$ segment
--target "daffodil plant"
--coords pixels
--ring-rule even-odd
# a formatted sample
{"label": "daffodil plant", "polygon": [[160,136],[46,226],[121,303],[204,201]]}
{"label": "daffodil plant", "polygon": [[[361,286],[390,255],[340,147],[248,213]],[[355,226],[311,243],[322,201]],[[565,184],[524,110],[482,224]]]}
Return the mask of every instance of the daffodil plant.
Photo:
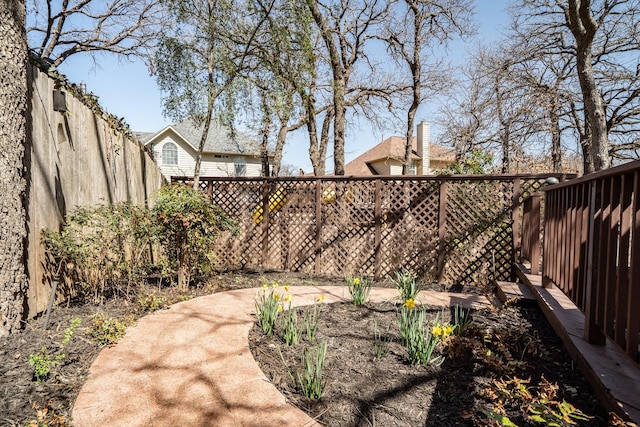
{"label": "daffodil plant", "polygon": [[273,337],[276,322],[279,313],[283,311],[283,307],[281,303],[282,294],[277,292],[279,285],[274,282],[271,286],[263,285],[260,293],[256,299],[255,304],[257,320],[258,324],[269,338]]}
{"label": "daffodil plant", "polygon": [[[433,334],[434,328],[429,328],[426,323],[426,307],[422,306],[416,306],[415,300],[408,298],[400,310],[399,323],[402,339],[402,344],[406,346],[408,353],[408,359],[412,365],[419,364],[427,365],[434,363],[438,364],[445,360],[443,356],[435,356],[434,353],[441,338]],[[441,328],[438,314],[434,323]],[[445,332],[438,329],[438,333],[444,336]],[[453,333],[453,326],[449,333]]]}
{"label": "daffodil plant", "polygon": [[353,305],[359,306],[364,305],[368,299],[372,284],[363,277],[357,275],[355,276],[349,276],[345,278],[351,297]]}
{"label": "daffodil plant", "polygon": [[391,280],[399,291],[401,299],[404,301],[410,300],[415,300],[417,296],[420,291],[420,287],[416,281],[417,276],[411,271],[403,267],[401,270],[395,272],[395,278],[391,278]]}
{"label": "daffodil plant", "polygon": [[318,326],[319,316],[321,312],[323,303],[325,298],[323,294],[315,298],[316,299],[312,308],[308,309],[304,317],[304,325],[305,327],[307,340],[310,342],[314,342],[317,332]]}
{"label": "daffodil plant", "polygon": [[298,324],[298,314],[296,309],[291,307],[291,303],[292,299],[291,295],[286,295],[284,298],[284,302],[288,303],[287,310],[284,315],[282,335],[284,340],[287,345],[292,346],[296,345],[300,340],[302,334],[302,330]]}

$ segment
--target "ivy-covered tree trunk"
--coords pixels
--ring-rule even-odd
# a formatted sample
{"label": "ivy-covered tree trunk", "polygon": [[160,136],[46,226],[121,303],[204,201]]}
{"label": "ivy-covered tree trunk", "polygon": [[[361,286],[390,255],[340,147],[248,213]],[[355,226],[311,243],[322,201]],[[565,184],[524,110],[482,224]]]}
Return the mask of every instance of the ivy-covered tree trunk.
{"label": "ivy-covered tree trunk", "polygon": [[23,313],[23,307],[27,283],[25,268],[26,207],[25,200],[26,183],[23,166],[26,139],[27,81],[26,69],[28,56],[25,27],[26,8],[24,0],[0,0],[0,67],[2,71],[0,82],[0,214],[2,221],[0,228],[0,336],[6,335],[19,328]]}

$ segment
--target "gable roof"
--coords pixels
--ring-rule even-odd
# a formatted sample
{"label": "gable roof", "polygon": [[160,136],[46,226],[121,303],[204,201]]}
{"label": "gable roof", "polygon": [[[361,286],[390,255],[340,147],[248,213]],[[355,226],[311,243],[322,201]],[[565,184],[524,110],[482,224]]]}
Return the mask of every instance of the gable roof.
{"label": "gable roof", "polygon": [[[208,153],[242,154],[251,155],[259,155],[260,149],[258,143],[247,135],[237,131],[233,136],[230,128],[220,124],[217,120],[212,120],[204,147],[203,152]],[[156,133],[141,132],[135,133],[139,140],[145,145],[152,145],[158,142],[170,131],[172,131],[193,149],[197,151],[204,125],[198,125],[192,120],[188,118],[170,125]]]}
{"label": "gable roof", "polygon": [[[372,163],[379,161],[386,161],[390,159],[401,161],[404,159],[406,137],[392,136],[368,150],[345,165],[345,175],[355,175],[353,176],[378,174],[372,166]],[[430,143],[430,161],[455,162],[455,153],[454,151],[440,145]],[[417,138],[414,136],[412,140],[412,160],[417,160],[421,159],[417,152]]]}

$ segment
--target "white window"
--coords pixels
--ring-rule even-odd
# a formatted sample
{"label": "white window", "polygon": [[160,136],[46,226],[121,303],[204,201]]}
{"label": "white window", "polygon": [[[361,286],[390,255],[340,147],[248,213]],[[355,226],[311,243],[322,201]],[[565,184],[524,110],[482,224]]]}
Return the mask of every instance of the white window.
{"label": "white window", "polygon": [[411,161],[410,164],[409,171],[409,175],[417,175],[417,165],[416,161]]}
{"label": "white window", "polygon": [[162,161],[164,165],[178,165],[178,152],[177,147],[173,142],[168,142],[163,145],[162,150]]}
{"label": "white window", "polygon": [[235,176],[246,176],[246,158],[242,156],[236,156],[234,159],[234,171]]}

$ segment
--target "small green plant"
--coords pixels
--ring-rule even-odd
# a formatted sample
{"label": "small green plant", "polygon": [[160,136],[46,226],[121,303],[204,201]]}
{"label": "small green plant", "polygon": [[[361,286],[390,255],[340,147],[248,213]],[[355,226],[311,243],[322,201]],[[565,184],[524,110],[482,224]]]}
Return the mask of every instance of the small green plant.
{"label": "small green plant", "polygon": [[287,295],[284,299],[285,302],[288,302],[288,308],[284,314],[283,323],[283,338],[286,344],[290,346],[297,345],[302,335],[302,330],[299,326],[298,318],[298,314],[296,309],[291,307],[291,296]]}
{"label": "small green plant", "polygon": [[460,336],[464,334],[464,333],[470,325],[472,321],[471,314],[471,310],[456,304],[453,308],[452,312],[453,316],[453,323],[455,327],[455,334]]}
{"label": "small green plant", "polygon": [[278,315],[283,309],[280,303],[281,295],[280,293],[275,292],[279,285],[274,283],[271,286],[263,285],[261,293],[255,301],[256,314],[258,324],[266,335],[270,338],[273,337],[274,330]]}
{"label": "small green plant", "polygon": [[353,305],[359,306],[364,305],[368,299],[368,298],[372,285],[366,278],[365,278],[358,275],[354,276],[349,276],[345,278],[351,297]]}
{"label": "small green plant", "polygon": [[324,300],[324,296],[320,295],[322,296],[317,297],[312,308],[307,310],[304,316],[304,325],[307,339],[310,343],[314,341],[316,337],[318,326],[319,317],[322,309],[322,303]]}
{"label": "small green plant", "polygon": [[163,296],[151,294],[147,294],[142,296],[138,297],[137,304],[140,310],[144,312],[150,313],[167,307],[169,304],[168,300]]}
{"label": "small green plant", "polygon": [[93,324],[89,332],[90,336],[101,345],[106,346],[115,344],[124,336],[127,326],[132,322],[123,321],[110,317],[106,317],[104,314],[100,313],[92,316]]}
{"label": "small green plant", "polygon": [[297,372],[298,385],[303,395],[312,400],[316,400],[322,397],[326,385],[326,381],[323,376],[324,374],[324,365],[327,348],[327,344],[326,340],[321,340],[313,353],[309,348],[304,350],[302,359],[303,365],[303,370]]}
{"label": "small green plant", "polygon": [[415,300],[417,296],[420,291],[420,288],[416,281],[416,275],[411,271],[403,267],[400,271],[395,271],[395,279],[393,278],[391,279],[395,286],[398,290],[402,301],[406,301],[410,299]]}
{"label": "small green plant", "polygon": [[380,360],[385,357],[388,353],[390,348],[390,343],[392,342],[392,338],[388,336],[383,337],[378,328],[377,322],[374,322],[374,341],[375,359]]}
{"label": "small green plant", "polygon": [[63,361],[66,356],[65,354],[60,354],[53,356],[50,354],[46,346],[43,346],[39,352],[29,355],[29,364],[33,369],[33,377],[36,382],[40,383],[45,381],[49,378],[51,374],[55,372],[55,368]]}
{"label": "small green plant", "polygon": [[[55,369],[63,361],[66,356],[63,352],[54,356],[50,353],[46,346],[43,346],[39,352],[29,355],[29,364],[33,369],[33,377],[38,384],[48,379],[53,373],[55,376]],[[59,345],[59,351],[63,350],[65,346],[69,343],[76,330],[81,323],[81,318],[75,318],[71,323],[69,328],[64,329],[63,337]]]}

